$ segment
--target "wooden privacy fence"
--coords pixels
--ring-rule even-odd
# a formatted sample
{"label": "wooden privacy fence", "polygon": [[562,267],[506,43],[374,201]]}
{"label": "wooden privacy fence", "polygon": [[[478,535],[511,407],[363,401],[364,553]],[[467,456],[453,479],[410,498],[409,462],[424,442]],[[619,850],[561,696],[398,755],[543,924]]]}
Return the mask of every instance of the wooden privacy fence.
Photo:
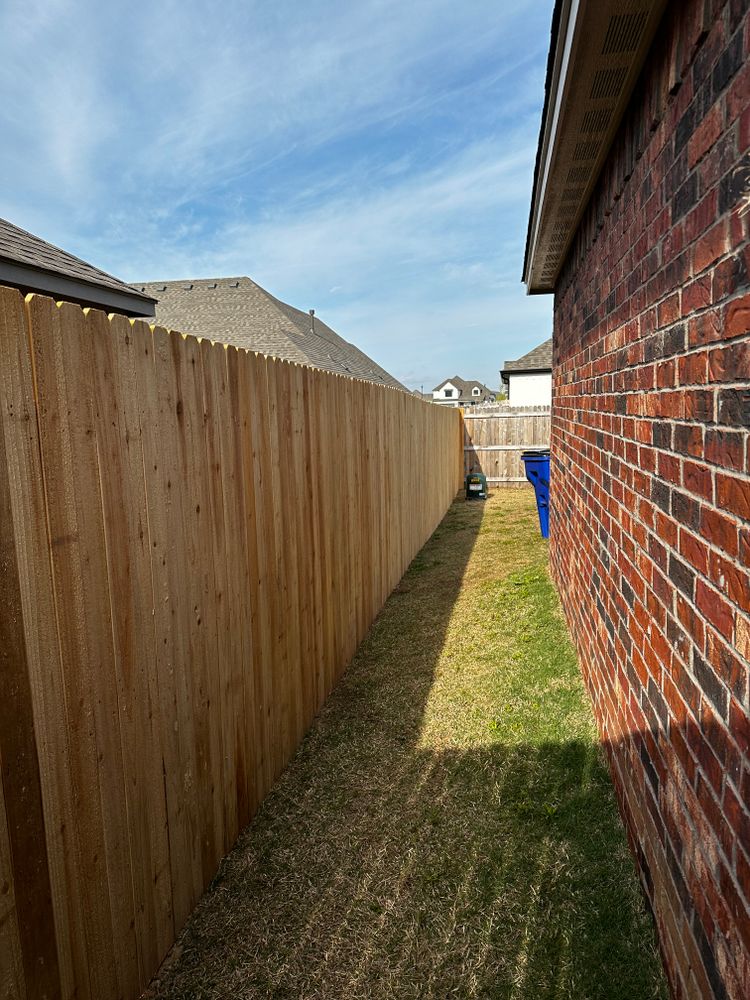
{"label": "wooden privacy fence", "polygon": [[550,406],[518,408],[509,407],[491,412],[465,413],[463,418],[464,436],[464,473],[481,472],[486,476],[490,488],[527,483],[521,457],[522,452],[528,448],[549,447],[551,424]]}
{"label": "wooden privacy fence", "polygon": [[0,288],[0,778],[0,998],[137,998],[151,977],[228,849],[276,779],[394,585],[440,520],[460,485],[460,416],[393,390],[183,336],[120,318]]}

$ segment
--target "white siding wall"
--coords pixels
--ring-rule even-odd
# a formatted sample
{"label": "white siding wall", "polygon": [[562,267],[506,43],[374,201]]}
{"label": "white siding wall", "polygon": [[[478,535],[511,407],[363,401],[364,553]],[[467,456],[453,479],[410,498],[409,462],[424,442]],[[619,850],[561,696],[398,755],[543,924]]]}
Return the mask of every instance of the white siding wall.
{"label": "white siding wall", "polygon": [[533,405],[551,405],[552,389],[552,373],[534,373],[532,374],[510,374],[509,381],[509,394],[508,403],[514,406]]}
{"label": "white siding wall", "polygon": [[[449,382],[439,390],[433,390],[433,401],[445,405],[456,407],[460,404],[460,395],[458,389]],[[446,389],[451,394],[446,397]]]}

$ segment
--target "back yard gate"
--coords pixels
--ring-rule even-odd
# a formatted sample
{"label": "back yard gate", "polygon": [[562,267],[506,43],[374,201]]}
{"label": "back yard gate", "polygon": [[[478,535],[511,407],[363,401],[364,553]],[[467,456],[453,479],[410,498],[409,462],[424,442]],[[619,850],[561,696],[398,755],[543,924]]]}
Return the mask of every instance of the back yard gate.
{"label": "back yard gate", "polygon": [[504,407],[465,413],[463,418],[464,436],[463,448],[464,458],[464,475],[475,472],[484,473],[489,486],[494,488],[519,485],[527,482],[521,458],[522,451],[531,448],[548,448],[550,443],[551,410],[549,406],[533,407]]}

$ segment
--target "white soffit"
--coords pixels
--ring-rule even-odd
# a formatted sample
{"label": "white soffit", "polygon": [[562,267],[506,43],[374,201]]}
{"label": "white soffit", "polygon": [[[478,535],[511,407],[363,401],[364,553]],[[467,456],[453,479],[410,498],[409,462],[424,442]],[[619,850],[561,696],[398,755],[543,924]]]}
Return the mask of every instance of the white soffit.
{"label": "white soffit", "polygon": [[664,9],[667,0],[562,0],[554,56],[551,68],[530,220],[523,280],[530,294],[552,292],[562,265],[625,110]]}

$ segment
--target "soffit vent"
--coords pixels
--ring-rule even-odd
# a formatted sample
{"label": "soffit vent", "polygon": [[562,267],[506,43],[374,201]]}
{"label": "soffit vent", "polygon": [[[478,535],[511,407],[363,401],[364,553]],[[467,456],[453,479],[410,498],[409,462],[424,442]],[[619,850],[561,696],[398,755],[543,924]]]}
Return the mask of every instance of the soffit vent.
{"label": "soffit vent", "polygon": [[637,48],[648,18],[648,11],[641,11],[636,13],[624,14],[617,14],[611,17],[602,48],[603,55],[614,54],[625,54],[634,52]]}
{"label": "soffit vent", "polygon": [[585,166],[580,166],[571,168],[568,173],[567,178],[567,183],[579,183],[584,181],[587,179],[589,172],[589,168]]}
{"label": "soffit vent", "polygon": [[609,98],[618,96],[625,82],[628,70],[626,66],[615,67],[599,70],[594,74],[590,95],[593,100]]}
{"label": "soffit vent", "polygon": [[550,77],[530,223],[524,277],[530,292],[552,291],[613,139],[667,0],[563,0]]}
{"label": "soffit vent", "polygon": [[593,159],[598,151],[600,145],[599,141],[582,141],[575,144],[573,155],[573,160],[576,161]]}
{"label": "soffit vent", "polygon": [[610,121],[612,114],[611,108],[593,108],[586,112],[583,117],[581,125],[581,132],[586,133],[597,133],[605,131]]}

